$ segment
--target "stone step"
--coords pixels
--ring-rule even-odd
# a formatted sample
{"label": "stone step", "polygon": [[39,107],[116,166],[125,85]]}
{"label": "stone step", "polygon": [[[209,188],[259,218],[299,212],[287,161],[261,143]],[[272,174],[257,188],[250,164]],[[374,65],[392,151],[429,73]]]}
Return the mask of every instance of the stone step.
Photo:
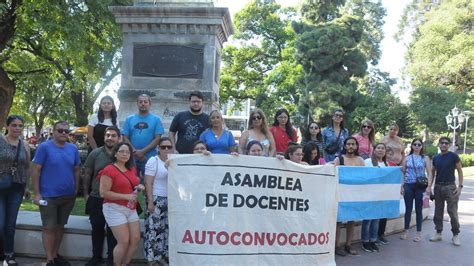
{"label": "stone step", "polygon": [[[18,217],[15,238],[15,251],[19,256],[36,257],[44,258],[45,255],[42,243],[42,236],[41,232],[42,228],[40,213],[29,211],[20,211]],[[86,260],[90,258],[92,254],[91,233],[91,227],[87,216],[77,216],[71,215],[68,223],[65,227],[65,232],[59,253],[66,258],[78,260]],[[387,223],[386,234],[388,235],[402,231],[404,228],[404,220],[403,216],[404,210],[403,201],[401,201],[401,214],[399,218],[389,219]],[[143,242],[142,241],[134,258],[135,261],[139,262],[144,260],[143,249]],[[354,232],[354,242],[360,241],[361,231],[361,222],[357,222]],[[424,208],[422,213],[425,220],[428,216],[429,212],[429,208]],[[346,230],[341,230],[341,240],[345,241]],[[415,225],[415,213],[412,212],[411,226]],[[141,231],[144,232],[143,220],[141,220]],[[105,250],[103,256],[106,257]]]}

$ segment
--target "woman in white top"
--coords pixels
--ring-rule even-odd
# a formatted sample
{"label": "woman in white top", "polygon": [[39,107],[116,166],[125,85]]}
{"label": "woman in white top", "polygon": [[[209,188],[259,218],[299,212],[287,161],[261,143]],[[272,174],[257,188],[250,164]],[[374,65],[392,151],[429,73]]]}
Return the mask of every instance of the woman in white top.
{"label": "woman in white top", "polygon": [[113,98],[109,96],[104,96],[100,101],[99,108],[98,112],[91,115],[91,117],[88,126],[87,136],[91,150],[100,147],[104,146],[104,141],[105,129],[110,126],[115,126],[119,129],[119,123],[117,119],[117,113]]}
{"label": "woman in white top", "polygon": [[[363,220],[361,234],[361,238],[363,242],[362,250],[369,252],[378,252],[379,248],[375,244],[378,238],[378,233],[379,219],[372,219],[370,220]],[[365,166],[372,167],[387,167],[388,165],[386,159],[386,146],[382,143],[377,143],[373,149],[373,153],[371,157],[364,160]]]}
{"label": "woman in white top", "polygon": [[147,199],[144,224],[145,225],[144,246],[145,257],[150,265],[160,263],[164,265],[168,265],[168,216],[167,197],[168,175],[167,169],[165,165],[169,154],[173,153],[173,145],[171,140],[166,137],[162,137],[159,142],[158,147],[159,151],[159,155],[150,158],[145,167],[145,183]]}

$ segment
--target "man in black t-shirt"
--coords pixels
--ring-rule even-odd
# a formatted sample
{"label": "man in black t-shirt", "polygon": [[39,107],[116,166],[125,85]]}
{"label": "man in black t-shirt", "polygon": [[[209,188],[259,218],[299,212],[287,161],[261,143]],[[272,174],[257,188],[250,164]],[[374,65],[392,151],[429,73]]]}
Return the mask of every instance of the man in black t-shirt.
{"label": "man in black t-shirt", "polygon": [[[433,220],[435,225],[436,233],[430,240],[431,242],[441,241],[442,237],[444,210],[445,200],[447,204],[447,210],[450,217],[453,236],[452,240],[455,247],[460,245],[459,233],[458,204],[460,194],[463,187],[463,176],[462,167],[459,156],[455,153],[449,151],[450,139],[446,137],[441,137],[439,140],[439,146],[441,153],[437,155],[433,158],[433,162],[432,175],[434,179],[433,183],[435,184],[434,191],[435,207],[435,211]],[[456,169],[458,173],[459,185],[456,187],[454,171]]]}
{"label": "man in black t-shirt", "polygon": [[[194,91],[190,93],[189,99],[190,103],[190,108],[188,111],[180,112],[174,117],[169,130],[169,137],[173,142],[177,151],[182,154],[188,154],[192,153],[192,146],[194,142],[198,140],[202,132],[209,127],[209,115],[202,112],[203,102],[203,94],[199,91]],[[178,137],[176,142],[176,132]]]}

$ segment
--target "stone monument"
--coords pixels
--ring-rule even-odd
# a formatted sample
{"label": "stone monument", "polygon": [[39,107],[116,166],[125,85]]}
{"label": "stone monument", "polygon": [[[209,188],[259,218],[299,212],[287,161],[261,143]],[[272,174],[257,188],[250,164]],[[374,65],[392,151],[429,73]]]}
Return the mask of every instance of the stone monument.
{"label": "stone monument", "polygon": [[119,119],[122,123],[127,116],[137,112],[136,99],[139,94],[146,93],[152,97],[152,112],[160,116],[167,132],[174,115],[181,111],[189,109],[188,96],[190,91],[199,90],[205,95],[205,104],[204,111],[209,113],[212,108],[219,108],[219,74],[222,46],[233,32],[233,28],[228,8],[215,8],[212,0],[190,0],[186,1],[170,0],[135,0],[133,6],[113,6],[109,8],[122,28],[123,38],[121,87],[119,88],[118,95],[120,102]]}

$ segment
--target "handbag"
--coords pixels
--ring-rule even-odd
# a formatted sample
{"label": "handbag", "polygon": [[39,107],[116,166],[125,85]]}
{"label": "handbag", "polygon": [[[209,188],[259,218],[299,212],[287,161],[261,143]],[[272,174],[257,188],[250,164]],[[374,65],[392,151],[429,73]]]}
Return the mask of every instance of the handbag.
{"label": "handbag", "polygon": [[418,175],[416,169],[415,162],[414,164],[413,154],[412,157],[412,163],[414,167],[415,172],[416,180],[415,186],[420,189],[426,189],[428,186],[428,178],[426,176],[422,175]]}
{"label": "handbag", "polygon": [[13,176],[15,176],[17,170],[19,158],[20,149],[21,141],[19,140],[18,142],[16,154],[15,158],[10,169],[11,170],[10,173],[2,174],[4,175],[0,176],[0,189],[6,189],[10,187],[13,182]]}
{"label": "handbag", "polygon": [[335,154],[339,149],[339,141],[341,133],[343,129],[341,128],[337,138],[334,142],[330,143],[327,147],[326,145],[325,151],[329,154]]}
{"label": "handbag", "polygon": [[[136,204],[137,204],[136,206],[136,210],[138,215],[142,215],[140,214],[143,213],[143,209],[142,208],[139,201],[137,199]],[[134,188],[133,184],[128,177],[128,176],[125,175],[119,168],[112,164],[122,175],[126,177],[126,178],[129,182],[132,188],[133,191],[134,189]]]}

